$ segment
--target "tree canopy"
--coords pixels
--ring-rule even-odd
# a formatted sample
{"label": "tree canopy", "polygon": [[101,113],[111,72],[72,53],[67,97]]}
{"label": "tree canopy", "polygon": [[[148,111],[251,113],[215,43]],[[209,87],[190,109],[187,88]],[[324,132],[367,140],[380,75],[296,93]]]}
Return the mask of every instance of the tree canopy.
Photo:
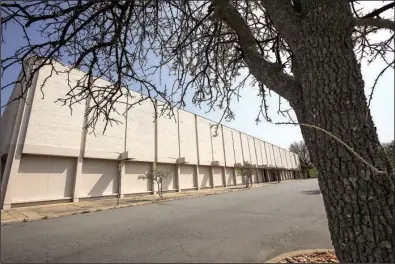
{"label": "tree canopy", "polygon": [[[69,70],[80,69],[87,73],[79,84],[71,84],[69,93],[59,100],[65,104],[71,106],[90,96],[102,97],[90,106],[90,125],[94,126],[100,115],[111,122],[111,113],[114,109],[114,103],[123,96],[129,96],[126,88],[138,91],[145,95],[141,100],[158,99],[166,103],[165,111],[184,106],[187,91],[191,91],[193,104],[208,106],[208,110],[220,109],[227,121],[235,117],[230,105],[231,100],[239,97],[241,89],[247,85],[256,85],[262,101],[256,120],[272,120],[267,114],[266,92],[274,91],[293,105],[301,95],[294,57],[296,35],[310,9],[308,1],[258,1],[222,0],[188,1],[180,0],[120,1],[68,0],[61,3],[57,1],[4,1],[1,6],[3,30],[11,23],[18,24],[24,33],[25,42],[11,56],[2,58],[3,74],[7,74],[7,69],[14,64],[20,64],[28,58],[35,57],[37,61],[36,71],[44,65],[52,65],[56,59],[70,66]],[[347,1],[354,13],[354,28],[352,33],[355,51],[359,61],[365,58],[370,60],[383,59],[388,62],[383,70],[394,67],[394,61],[387,61],[386,54],[393,52],[393,34],[386,40],[376,40],[370,37],[382,29],[394,29],[394,21],[379,17],[383,12],[393,7],[394,3],[389,3],[367,14],[358,1]],[[168,74],[172,80],[172,85],[162,86],[158,79]],[[109,81],[115,85],[104,87],[95,84],[100,77]],[[43,38],[35,42],[33,37],[38,34]],[[288,111],[279,109],[279,114],[288,115]],[[2,84],[2,89],[15,83]],[[56,73],[54,67],[51,74]]]}

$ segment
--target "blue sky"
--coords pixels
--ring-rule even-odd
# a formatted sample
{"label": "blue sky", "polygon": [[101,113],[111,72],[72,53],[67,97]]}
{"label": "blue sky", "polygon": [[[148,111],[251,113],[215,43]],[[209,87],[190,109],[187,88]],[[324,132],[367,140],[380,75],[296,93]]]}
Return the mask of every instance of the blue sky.
{"label": "blue sky", "polygon": [[[223,121],[223,124],[230,127],[277,145],[287,149],[292,142],[302,140],[302,136],[299,127],[292,125],[277,125],[269,123],[263,120],[260,124],[256,124],[255,119],[259,111],[260,97],[257,96],[258,92],[257,87],[245,87],[242,93],[239,102],[234,102],[232,108],[235,114],[235,119],[230,122]],[[390,68],[381,78],[376,88],[371,105],[371,111],[375,125],[381,142],[388,142],[394,139],[394,71]],[[4,58],[12,54],[22,41],[20,31],[14,27],[10,27],[3,31],[3,37],[6,42],[1,45],[1,57]],[[365,92],[368,97],[375,78],[384,66],[383,61],[376,61],[369,65],[365,63],[362,66],[362,72],[365,83]],[[277,114],[278,106],[278,95],[272,92],[272,96],[268,99],[269,115],[274,122],[285,122],[289,120]],[[214,112],[206,113],[206,109],[200,109],[194,106],[191,101],[187,101],[186,110],[197,114],[217,122],[221,116],[221,112]],[[14,81],[18,76],[20,69],[20,65],[16,65],[11,69],[6,71],[6,75],[1,78],[2,85]],[[12,91],[12,86],[1,91],[1,105],[5,105]],[[363,5],[370,9],[381,6],[382,2],[364,2]],[[282,109],[286,109],[290,108],[287,102],[282,98]],[[387,36],[388,32],[382,32],[374,36],[379,38]],[[164,78],[161,83],[164,84],[168,81]],[[393,53],[388,59],[394,59]]]}

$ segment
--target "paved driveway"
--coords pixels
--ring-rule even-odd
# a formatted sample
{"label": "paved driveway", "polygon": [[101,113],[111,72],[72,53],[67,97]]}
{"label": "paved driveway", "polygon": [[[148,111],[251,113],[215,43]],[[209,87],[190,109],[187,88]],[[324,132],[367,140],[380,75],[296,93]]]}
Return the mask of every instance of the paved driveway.
{"label": "paved driveway", "polygon": [[321,194],[320,196],[316,179],[297,181],[288,181],[250,190],[142,206],[93,213],[32,222],[1,226],[1,263],[14,262],[99,262],[103,263],[118,262],[261,262],[284,252],[302,249],[317,248],[332,248]]}

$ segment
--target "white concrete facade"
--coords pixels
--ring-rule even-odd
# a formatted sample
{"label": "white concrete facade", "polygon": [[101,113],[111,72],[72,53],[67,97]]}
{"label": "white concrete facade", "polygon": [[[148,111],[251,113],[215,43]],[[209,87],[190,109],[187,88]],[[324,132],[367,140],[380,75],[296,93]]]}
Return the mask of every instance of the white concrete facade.
{"label": "white concrete facade", "polygon": [[[95,131],[84,129],[86,101],[74,105],[71,113],[69,107],[54,102],[59,98],[65,96],[69,89],[65,74],[54,75],[48,79],[42,88],[44,98],[40,89],[51,68],[47,66],[41,69],[35,77],[33,84],[28,88],[27,101],[21,100],[13,102],[7,106],[1,119],[1,184],[3,208],[8,208],[15,204],[59,200],[77,201],[84,198],[118,195],[122,196],[139,193],[152,193],[157,188],[152,183],[137,178],[155,164],[159,169],[171,172],[164,185],[164,191],[176,191],[242,184],[245,180],[235,174],[235,165],[250,161],[258,169],[254,182],[277,180],[270,175],[281,170],[283,178],[294,178],[292,171],[298,171],[299,167],[297,155],[279,147],[219,124],[216,136],[214,136],[213,122],[181,109],[177,111],[176,119],[161,118],[154,120],[154,108],[148,100],[127,110],[128,102],[122,99],[116,104],[117,112],[113,116],[123,123],[108,127],[103,135],[104,122],[98,121]],[[83,76],[83,72],[75,71],[70,75],[71,81],[76,81]],[[17,86],[13,91],[10,100],[20,95],[21,87]],[[105,80],[98,80],[95,84],[110,85]],[[62,70],[63,65],[57,63],[58,70]],[[120,159],[123,155],[128,155],[128,160]],[[180,165],[179,160],[186,161]]]}

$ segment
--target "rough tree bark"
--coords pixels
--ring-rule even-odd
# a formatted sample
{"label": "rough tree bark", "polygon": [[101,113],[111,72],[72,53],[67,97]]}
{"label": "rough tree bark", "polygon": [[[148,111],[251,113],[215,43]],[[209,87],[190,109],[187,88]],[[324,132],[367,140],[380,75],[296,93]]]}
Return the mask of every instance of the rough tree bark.
{"label": "rough tree bark", "polygon": [[[353,20],[351,13],[347,7],[335,4],[330,8],[319,3],[311,3],[311,10],[301,28],[301,33],[304,37],[304,42],[294,54],[300,75],[299,80],[303,93],[303,98],[299,103],[293,104],[299,123],[315,124],[340,138],[357,152],[363,158],[381,171],[390,171],[390,164],[381,146],[370,113],[366,119],[367,105],[360,65],[356,62],[351,35]],[[334,247],[340,262],[384,262],[391,263],[395,262],[394,235],[394,178],[388,174],[377,174],[335,140],[322,132],[308,127],[302,127],[302,133],[312,159],[318,171],[318,179],[328,218],[328,223]]]}
{"label": "rough tree bark", "polygon": [[336,254],[341,263],[362,262],[395,262],[394,227],[394,178],[388,174],[390,170],[390,164],[381,146],[370,113],[366,119],[368,109],[360,66],[357,62],[353,49],[352,34],[354,22],[348,1],[303,0],[301,13],[294,11],[288,0],[266,0],[262,1],[275,26],[292,50],[293,56],[292,70],[293,80],[286,77],[273,65],[260,59],[254,43],[254,38],[237,13],[226,5],[224,0],[215,0],[219,7],[219,17],[224,21],[239,35],[240,43],[245,55],[245,61],[255,78],[288,100],[295,111],[299,122],[317,126],[333,134],[354,149],[359,155],[376,168],[387,173],[379,174],[366,165],[341,144],[321,131],[307,127],[301,127],[304,139],[308,147],[310,156],[318,171],[318,179],[328,219],[328,224]]}

